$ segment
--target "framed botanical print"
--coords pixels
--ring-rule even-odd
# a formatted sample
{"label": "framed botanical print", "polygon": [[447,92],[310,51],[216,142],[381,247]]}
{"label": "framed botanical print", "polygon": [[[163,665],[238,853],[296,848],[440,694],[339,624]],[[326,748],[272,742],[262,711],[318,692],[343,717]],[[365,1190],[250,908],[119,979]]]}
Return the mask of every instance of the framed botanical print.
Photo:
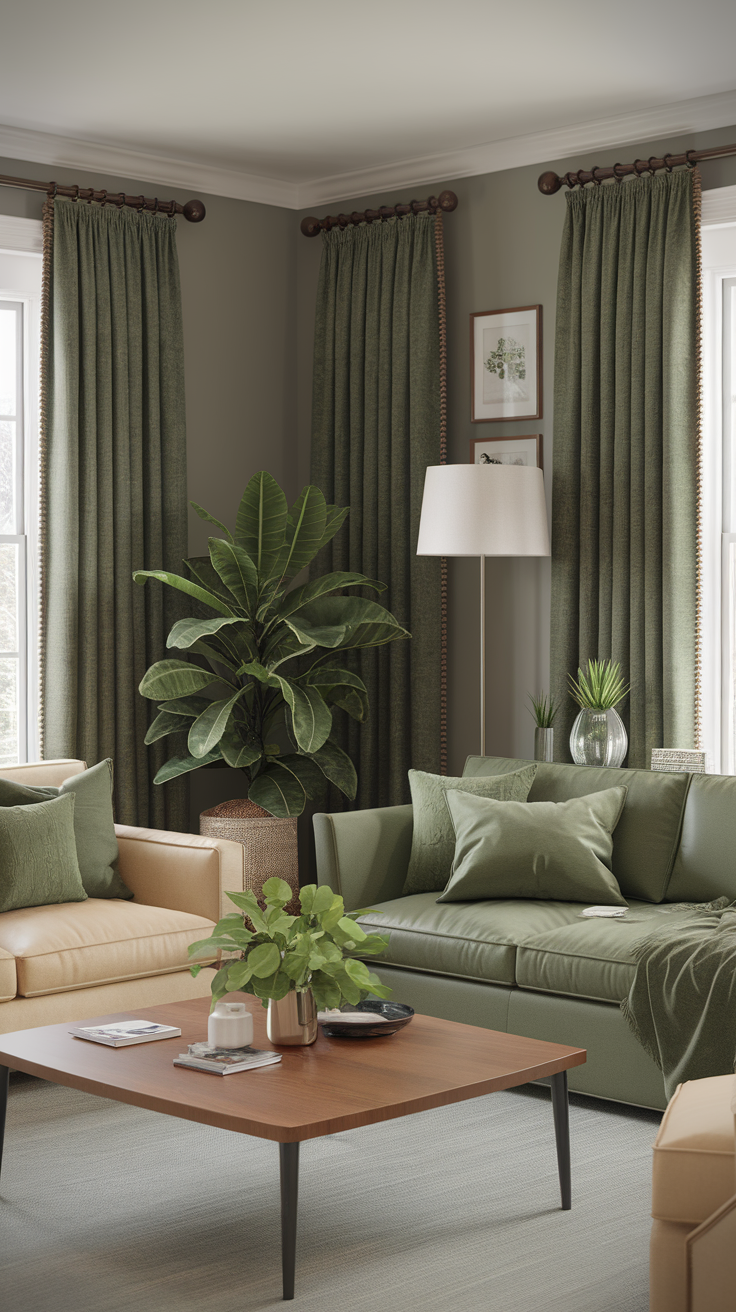
{"label": "framed botanical print", "polygon": [[515,465],[543,468],[543,449],[542,434],[528,436],[492,438],[478,438],[470,440],[470,463],[479,464],[492,464]]}
{"label": "framed botanical print", "polygon": [[542,385],[541,304],[489,312],[478,312],[470,315],[471,419],[472,423],[542,418]]}

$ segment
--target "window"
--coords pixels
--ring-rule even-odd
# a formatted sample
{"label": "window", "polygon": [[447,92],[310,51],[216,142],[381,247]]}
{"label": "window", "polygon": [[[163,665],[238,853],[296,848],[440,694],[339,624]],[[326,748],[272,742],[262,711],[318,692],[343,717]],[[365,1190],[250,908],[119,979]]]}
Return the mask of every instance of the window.
{"label": "window", "polygon": [[709,757],[708,768],[723,773],[736,773],[736,186],[703,193],[703,344],[702,613],[701,642],[703,746]]}
{"label": "window", "polygon": [[38,758],[38,683],[38,393],[41,256],[41,223],[0,217],[0,767]]}

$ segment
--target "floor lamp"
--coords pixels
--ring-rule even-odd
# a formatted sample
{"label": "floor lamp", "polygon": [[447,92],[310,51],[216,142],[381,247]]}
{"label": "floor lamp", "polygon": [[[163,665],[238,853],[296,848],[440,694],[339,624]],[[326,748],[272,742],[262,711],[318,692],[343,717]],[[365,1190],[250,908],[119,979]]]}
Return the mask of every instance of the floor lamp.
{"label": "floor lamp", "polygon": [[485,556],[549,556],[550,550],[543,476],[541,469],[526,466],[459,464],[427,467],[417,548],[417,555],[441,556],[478,556],[480,560],[480,754],[485,756]]}

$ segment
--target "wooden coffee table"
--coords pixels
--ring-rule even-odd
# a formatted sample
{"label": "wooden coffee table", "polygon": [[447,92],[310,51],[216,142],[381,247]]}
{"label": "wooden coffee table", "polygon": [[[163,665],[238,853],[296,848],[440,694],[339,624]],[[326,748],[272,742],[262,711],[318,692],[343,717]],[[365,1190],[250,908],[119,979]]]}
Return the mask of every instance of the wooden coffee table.
{"label": "wooden coffee table", "polygon": [[[181,1027],[182,1037],[116,1049],[71,1037],[66,1023],[0,1035],[0,1164],[10,1068],[107,1098],[189,1120],[278,1142],[280,1155],[283,1299],[294,1298],[299,1142],[454,1103],[550,1076],[562,1209],[571,1207],[567,1069],[585,1063],[585,1050],[419,1015],[393,1037],[357,1040],[319,1037],[311,1047],[283,1047],[281,1064],[224,1077],[173,1066],[172,1059],[190,1043],[206,1038],[208,1000],[194,1000],[90,1019],[85,1024],[100,1024],[143,1017]],[[255,1017],[254,1046],[272,1050],[265,1031],[265,1010],[248,998]]]}

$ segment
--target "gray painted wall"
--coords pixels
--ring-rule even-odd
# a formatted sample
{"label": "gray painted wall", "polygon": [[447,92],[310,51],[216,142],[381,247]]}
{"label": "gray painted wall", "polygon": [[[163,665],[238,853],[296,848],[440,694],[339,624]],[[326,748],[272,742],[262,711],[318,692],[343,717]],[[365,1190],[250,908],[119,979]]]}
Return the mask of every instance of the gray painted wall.
{"label": "gray painted wall", "polygon": [[[319,216],[427,196],[447,185],[458,194],[459,208],[444,219],[448,310],[449,460],[468,461],[470,437],[543,433],[546,494],[550,505],[553,437],[554,326],[558,257],[566,203],[562,192],[552,198],[540,195],[536,178],[549,168],[559,174],[596,162],[606,164],[736,141],[736,126],[720,130],[656,142],[621,145],[605,151],[502,172],[419,187],[397,193],[351,198],[319,210]],[[530,757],[533,753],[533,721],[527,710],[526,693],[549,687],[550,560],[487,560],[486,744],[488,753]],[[530,422],[471,424],[469,392],[469,313],[538,303],[543,306],[543,419]],[[449,562],[449,772],[460,775],[466,754],[477,752],[479,740],[478,562],[458,559]],[[308,479],[313,318],[321,240],[300,237],[297,274],[297,314],[299,343],[299,465],[301,481]],[[736,184],[735,157],[701,165],[705,189]]]}

